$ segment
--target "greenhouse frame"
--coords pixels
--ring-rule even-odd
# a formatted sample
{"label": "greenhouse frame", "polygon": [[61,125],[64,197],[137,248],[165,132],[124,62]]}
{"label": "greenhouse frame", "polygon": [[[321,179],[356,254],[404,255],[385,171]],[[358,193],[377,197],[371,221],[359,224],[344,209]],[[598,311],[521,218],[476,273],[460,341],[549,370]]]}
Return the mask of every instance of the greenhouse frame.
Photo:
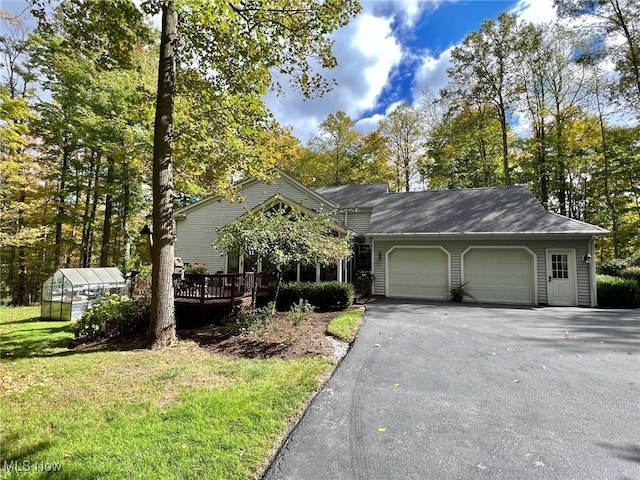
{"label": "greenhouse frame", "polygon": [[119,269],[115,267],[105,268],[60,268],[44,282],[42,291],[41,312],[41,318],[53,320],[64,320],[68,321],[80,318],[83,312],[91,308],[93,304],[106,294],[128,294],[128,284]]}

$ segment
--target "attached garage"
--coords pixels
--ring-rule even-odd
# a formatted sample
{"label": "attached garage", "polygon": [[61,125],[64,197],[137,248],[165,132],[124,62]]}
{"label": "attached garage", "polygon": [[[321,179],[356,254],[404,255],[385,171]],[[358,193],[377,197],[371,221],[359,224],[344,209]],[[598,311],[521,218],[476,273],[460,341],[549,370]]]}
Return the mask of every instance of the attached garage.
{"label": "attached garage", "polygon": [[394,246],[386,254],[387,275],[386,284],[387,297],[444,300],[449,299],[450,277],[450,255],[444,248],[436,246],[432,247],[420,247]]}
{"label": "attached garage", "polygon": [[462,279],[465,283],[466,299],[478,302],[516,304],[537,304],[535,273],[534,267],[536,263],[535,254],[526,247],[470,247],[461,254]]}

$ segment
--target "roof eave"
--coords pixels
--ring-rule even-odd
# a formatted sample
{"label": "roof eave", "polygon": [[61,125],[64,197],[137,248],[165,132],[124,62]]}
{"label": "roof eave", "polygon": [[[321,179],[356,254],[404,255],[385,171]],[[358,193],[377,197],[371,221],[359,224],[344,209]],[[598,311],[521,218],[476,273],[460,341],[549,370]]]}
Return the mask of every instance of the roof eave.
{"label": "roof eave", "polygon": [[494,238],[498,237],[511,238],[515,238],[532,237],[539,238],[543,237],[548,238],[584,238],[603,237],[611,234],[609,231],[604,230],[602,231],[590,231],[592,232],[576,231],[550,232],[540,231],[508,232],[387,232],[383,233],[379,232],[369,232],[366,236],[373,237],[412,237],[410,236],[441,238],[449,237],[456,238],[463,237],[467,238],[471,237]]}

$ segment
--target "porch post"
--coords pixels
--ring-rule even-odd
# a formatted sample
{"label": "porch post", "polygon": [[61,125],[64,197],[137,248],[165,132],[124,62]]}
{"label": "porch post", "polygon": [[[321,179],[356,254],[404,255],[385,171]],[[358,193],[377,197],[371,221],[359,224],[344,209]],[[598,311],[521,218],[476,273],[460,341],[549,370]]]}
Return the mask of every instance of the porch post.
{"label": "porch post", "polygon": [[337,266],[337,280],[338,282],[342,282],[343,280],[343,260],[339,260]]}

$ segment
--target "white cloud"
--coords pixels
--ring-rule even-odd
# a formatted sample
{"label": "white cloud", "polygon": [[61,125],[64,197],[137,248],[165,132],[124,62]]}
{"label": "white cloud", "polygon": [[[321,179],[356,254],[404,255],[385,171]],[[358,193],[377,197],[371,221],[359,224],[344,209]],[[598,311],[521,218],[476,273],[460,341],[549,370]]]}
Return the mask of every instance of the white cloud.
{"label": "white cloud", "polygon": [[386,116],[382,114],[375,114],[369,117],[362,118],[355,123],[355,129],[360,132],[366,134],[377,129],[379,124]]}
{"label": "white cloud", "polygon": [[324,72],[326,76],[336,78],[338,86],[321,98],[304,101],[300,95],[290,89],[286,89],[286,95],[279,97],[272,93],[265,96],[265,102],[282,125],[292,125],[294,134],[304,142],[317,134],[317,127],[326,116],[339,110],[343,111],[353,118],[357,118],[362,112],[374,108],[377,100],[385,85],[393,68],[398,65],[402,57],[401,48],[391,29],[392,18],[377,17],[368,13],[362,13],[345,28],[334,34],[334,53],[338,61],[338,66],[332,71]]}
{"label": "white cloud", "polygon": [[437,95],[441,89],[445,87],[448,81],[447,70],[451,65],[451,50],[455,47],[451,47],[444,51],[437,57],[434,57],[426,53],[417,70],[414,77],[412,89],[412,100],[414,104],[418,103],[425,88],[429,89]]}
{"label": "white cloud", "polygon": [[553,4],[553,0],[520,0],[512,12],[517,14],[520,19],[536,24],[552,22],[557,18],[556,10]]}
{"label": "white cloud", "polygon": [[405,28],[412,28],[425,11],[434,11],[442,2],[448,0],[361,0],[363,12],[379,16],[394,16],[398,22]]}

